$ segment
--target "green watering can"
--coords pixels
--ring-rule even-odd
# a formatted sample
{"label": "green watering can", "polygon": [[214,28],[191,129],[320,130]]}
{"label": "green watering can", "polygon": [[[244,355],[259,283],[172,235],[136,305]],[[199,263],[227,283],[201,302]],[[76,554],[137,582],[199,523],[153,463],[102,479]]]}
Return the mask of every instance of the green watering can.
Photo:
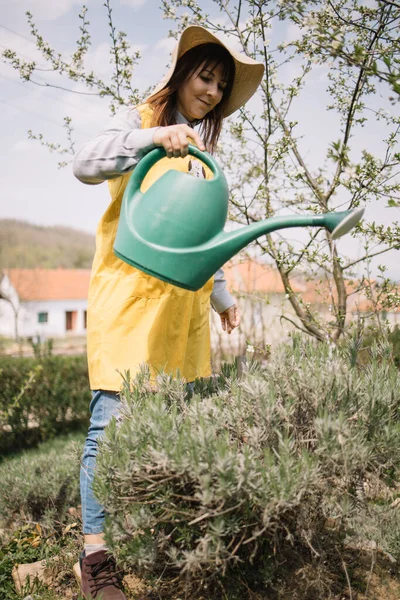
{"label": "green watering can", "polygon": [[122,203],[119,223],[114,246],[114,253],[125,262],[157,278],[179,287],[194,291],[200,289],[214,273],[232,257],[256,238],[282,228],[297,227],[326,227],[335,240],[351,230],[361,219],[364,209],[315,215],[295,215],[269,218],[231,232],[224,232],[228,209],[228,185],[222,170],[210,154],[190,145],[188,153],[208,165],[214,177],[209,180],[197,178],[187,173],[171,169],[164,173],[144,194],[140,189],[146,175],[156,162],[167,155],[162,147],[151,151],[138,163],[127,185]]}

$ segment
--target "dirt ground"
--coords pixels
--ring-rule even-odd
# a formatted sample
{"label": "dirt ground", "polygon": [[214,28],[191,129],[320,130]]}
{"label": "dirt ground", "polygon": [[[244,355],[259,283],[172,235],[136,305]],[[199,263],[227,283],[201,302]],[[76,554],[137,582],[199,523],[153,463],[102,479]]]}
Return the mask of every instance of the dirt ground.
{"label": "dirt ground", "polygon": [[[399,565],[392,563],[384,557],[378,556],[371,552],[348,553],[343,559],[343,571],[337,573],[337,581],[321,568],[319,585],[314,565],[306,566],[292,574],[292,581],[282,586],[287,589],[281,593],[277,592],[268,594],[253,593],[249,590],[243,600],[400,600],[400,572]],[[199,595],[186,595],[183,589],[178,590],[175,583],[168,592],[166,589],[157,593],[144,583],[140,578],[130,575],[125,578],[129,600],[211,600],[211,596]],[[214,600],[231,600],[221,589],[221,595],[213,595]],[[313,585],[309,585],[310,578],[314,580]]]}
{"label": "dirt ground", "polygon": [[[54,338],[52,341],[52,354],[82,354],[86,352],[86,336],[68,336],[61,338]],[[34,355],[32,344],[25,340],[18,342],[9,339],[3,340],[3,344],[0,347],[0,354],[17,357],[29,357]],[[41,345],[44,351],[46,347],[46,341]]]}

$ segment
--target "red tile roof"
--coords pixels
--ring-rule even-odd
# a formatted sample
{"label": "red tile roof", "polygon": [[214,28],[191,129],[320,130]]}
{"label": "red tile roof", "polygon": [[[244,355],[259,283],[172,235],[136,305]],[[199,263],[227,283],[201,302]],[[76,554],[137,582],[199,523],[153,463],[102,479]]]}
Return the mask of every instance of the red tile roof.
{"label": "red tile roof", "polygon": [[[253,292],[275,294],[281,294],[285,293],[281,278],[277,269],[270,265],[262,264],[254,260],[249,259],[242,262],[236,263],[230,262],[224,266],[224,271],[228,289],[234,292],[255,293]],[[303,292],[308,288],[303,281],[295,280],[292,283],[295,292]]]}
{"label": "red tile roof", "polygon": [[[75,300],[87,298],[90,278],[90,269],[4,269],[21,300],[26,301],[49,300]],[[285,294],[280,276],[276,268],[249,259],[238,263],[231,262],[223,266],[228,289],[233,293],[262,294]],[[303,301],[312,305],[329,305],[332,301],[330,294],[332,293],[336,301],[337,294],[334,285],[332,291],[327,281],[307,281],[299,278],[291,281],[294,291],[300,294]],[[363,291],[356,291],[359,285],[358,281],[345,281],[346,290],[349,295],[348,300],[348,312],[369,312],[372,308]],[[391,310],[398,312],[398,307]]]}
{"label": "red tile roof", "polygon": [[[285,294],[284,288],[279,274],[276,268],[249,259],[239,263],[229,262],[224,268],[225,275],[229,289],[234,295],[235,292],[253,294]],[[329,307],[333,301],[337,303],[337,291],[333,281],[324,279],[318,280],[310,280],[301,277],[291,278],[290,282],[295,293],[300,294],[303,302],[313,306]],[[367,299],[366,294],[361,285],[360,281],[354,280],[345,280],[344,283],[347,295],[347,308],[349,313],[367,313],[374,310],[371,301]],[[389,312],[400,312],[400,308],[393,306]],[[371,280],[371,284],[374,289],[377,283]],[[378,302],[377,310],[382,310],[382,306]],[[398,291],[400,292],[400,285]]]}
{"label": "red tile roof", "polygon": [[22,301],[52,300],[78,300],[87,298],[90,278],[91,269],[46,269],[39,268],[35,269],[4,269],[3,273],[7,275]]}
{"label": "red tile roof", "polygon": [[[48,300],[81,299],[87,298],[90,276],[90,269],[38,269],[5,269],[4,273],[8,275],[21,300],[27,301],[40,300]],[[268,265],[263,265],[252,260],[235,264],[229,263],[224,267],[228,288],[234,292],[280,294],[285,292],[279,275],[276,269]],[[304,284],[295,283],[295,291],[299,292],[306,291]]]}

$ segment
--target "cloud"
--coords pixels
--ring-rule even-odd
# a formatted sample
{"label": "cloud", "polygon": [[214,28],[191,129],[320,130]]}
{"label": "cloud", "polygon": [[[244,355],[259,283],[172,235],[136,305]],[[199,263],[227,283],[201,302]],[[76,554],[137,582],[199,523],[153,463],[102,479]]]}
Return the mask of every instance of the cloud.
{"label": "cloud", "polygon": [[171,53],[173,50],[176,44],[177,43],[175,39],[171,37],[163,37],[156,43],[155,48],[156,51],[162,51],[166,53]]}
{"label": "cloud", "polygon": [[17,109],[12,105],[7,103],[1,99],[0,100],[0,107],[2,120],[12,121],[13,118],[18,116],[18,109]]}
{"label": "cloud", "polygon": [[7,18],[8,22],[18,23],[22,20],[26,20],[25,14],[27,10],[32,13],[35,20],[54,21],[63,16],[71,10],[76,5],[81,6],[82,4],[81,0],[13,0],[9,2],[7,8]]}
{"label": "cloud", "polygon": [[135,9],[137,9],[144,5],[147,1],[148,0],[121,0],[121,4],[129,6]]}
{"label": "cloud", "polygon": [[222,32],[218,32],[217,37],[229,48],[234,50],[238,52],[243,52],[243,48],[237,36],[235,36],[231,34],[227,34]]}
{"label": "cloud", "polygon": [[34,146],[32,141],[27,139],[22,139],[14,143],[12,150],[20,153],[23,152],[29,152],[31,155],[34,148],[36,156],[39,151],[44,155],[48,152],[44,147],[37,144]]}
{"label": "cloud", "polygon": [[110,43],[102,43],[95,48],[90,50],[85,57],[84,61],[85,69],[89,71],[93,71],[96,75],[104,79],[109,78],[112,74],[113,67],[110,62],[111,58],[110,51]]}
{"label": "cloud", "polygon": [[[104,79],[109,78],[113,73],[113,66],[110,62],[111,60],[110,47],[110,43],[102,43],[95,48],[89,51],[85,58],[85,69],[89,71],[94,71],[95,74]],[[131,44],[131,51],[132,54],[139,51],[142,56],[146,49],[146,45]]]}

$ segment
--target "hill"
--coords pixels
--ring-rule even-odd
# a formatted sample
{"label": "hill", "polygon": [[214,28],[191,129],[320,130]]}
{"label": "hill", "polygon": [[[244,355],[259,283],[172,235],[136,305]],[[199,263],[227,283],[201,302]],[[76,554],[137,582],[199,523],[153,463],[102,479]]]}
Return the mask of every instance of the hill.
{"label": "hill", "polygon": [[0,219],[0,268],[33,268],[37,267],[48,268],[90,268],[92,263],[95,249],[95,236],[69,227],[57,226],[40,226],[23,221],[8,219]]}

